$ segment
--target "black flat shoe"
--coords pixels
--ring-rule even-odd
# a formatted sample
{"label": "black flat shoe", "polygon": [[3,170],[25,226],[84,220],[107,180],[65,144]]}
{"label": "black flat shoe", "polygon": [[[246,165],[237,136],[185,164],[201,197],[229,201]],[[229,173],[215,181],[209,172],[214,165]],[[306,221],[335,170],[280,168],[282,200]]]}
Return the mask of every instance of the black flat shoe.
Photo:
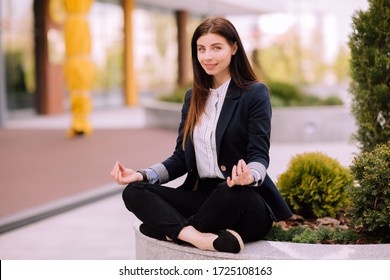
{"label": "black flat shoe", "polygon": [[238,253],[244,248],[244,244],[242,239],[238,233],[232,230],[221,230],[218,235],[217,239],[214,240],[213,245],[214,249],[220,252],[237,253]]}
{"label": "black flat shoe", "polygon": [[167,241],[167,239],[165,235],[151,227],[146,225],[143,223],[142,223],[139,228],[140,232],[145,235],[152,238],[164,241]]}

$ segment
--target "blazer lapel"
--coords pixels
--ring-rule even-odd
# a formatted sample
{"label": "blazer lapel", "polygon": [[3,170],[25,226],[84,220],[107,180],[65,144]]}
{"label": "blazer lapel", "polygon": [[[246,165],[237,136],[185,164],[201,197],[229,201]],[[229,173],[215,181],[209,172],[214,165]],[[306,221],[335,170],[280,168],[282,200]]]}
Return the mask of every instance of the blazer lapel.
{"label": "blazer lapel", "polygon": [[239,98],[241,94],[241,90],[232,80],[229,85],[221,112],[218,121],[216,129],[216,139],[217,157],[219,154],[220,146],[222,139],[222,138],[227,127],[233,114],[237,104],[238,104],[238,98]]}

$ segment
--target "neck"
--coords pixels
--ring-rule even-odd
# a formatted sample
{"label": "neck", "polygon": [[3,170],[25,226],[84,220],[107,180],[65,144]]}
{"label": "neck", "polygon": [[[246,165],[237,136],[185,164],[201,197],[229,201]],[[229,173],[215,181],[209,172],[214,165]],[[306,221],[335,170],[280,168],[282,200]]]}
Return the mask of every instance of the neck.
{"label": "neck", "polygon": [[225,75],[221,77],[213,76],[213,84],[212,88],[216,89],[216,88],[220,87],[223,84],[232,77],[229,75]]}

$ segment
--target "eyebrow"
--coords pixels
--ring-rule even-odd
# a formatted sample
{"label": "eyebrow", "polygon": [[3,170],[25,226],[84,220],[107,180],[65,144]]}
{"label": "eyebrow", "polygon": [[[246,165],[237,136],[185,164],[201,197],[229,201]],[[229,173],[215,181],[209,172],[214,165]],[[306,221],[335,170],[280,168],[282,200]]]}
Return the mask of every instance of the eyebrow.
{"label": "eyebrow", "polygon": [[[219,45],[223,45],[223,43],[220,43],[219,42],[211,44],[211,46]],[[198,48],[200,46],[204,47],[205,46],[201,44],[197,44]]]}

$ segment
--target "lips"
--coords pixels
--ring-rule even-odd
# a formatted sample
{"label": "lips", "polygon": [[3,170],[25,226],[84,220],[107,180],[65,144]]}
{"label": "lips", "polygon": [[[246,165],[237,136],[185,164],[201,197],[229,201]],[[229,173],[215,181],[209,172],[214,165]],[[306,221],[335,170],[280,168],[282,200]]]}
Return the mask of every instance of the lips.
{"label": "lips", "polygon": [[217,64],[204,64],[205,69],[209,71],[211,71],[216,68]]}

